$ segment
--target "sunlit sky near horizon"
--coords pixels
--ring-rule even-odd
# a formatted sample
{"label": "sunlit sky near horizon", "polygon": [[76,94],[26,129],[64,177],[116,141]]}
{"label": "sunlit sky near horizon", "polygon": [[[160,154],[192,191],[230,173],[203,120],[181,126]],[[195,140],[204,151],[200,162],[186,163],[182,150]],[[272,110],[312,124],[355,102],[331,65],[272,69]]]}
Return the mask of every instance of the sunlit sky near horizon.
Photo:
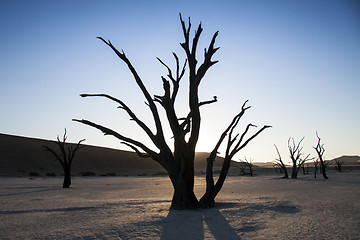
{"label": "sunlit sky near horizon", "polygon": [[[316,130],[325,145],[325,158],[329,159],[345,155],[360,155],[360,1],[332,0],[278,1],[274,0],[244,1],[162,1],[34,1],[1,0],[0,5],[0,114],[0,133],[55,140],[67,127],[70,143],[86,137],[86,144],[129,150],[116,139],[110,136],[105,136],[98,130],[72,121],[73,118],[86,119],[108,126],[129,137],[147,142],[146,137],[133,121],[111,101],[99,98],[80,98],[80,93],[106,93],[121,99],[130,106],[139,117],[152,126],[152,118],[141,93],[127,68],[108,47],[95,37],[100,36],[111,40],[116,47],[124,50],[152,94],[163,95],[161,77],[166,75],[167,71],[155,58],[160,58],[170,66],[175,67],[172,51],[177,53],[183,63],[185,55],[179,44],[183,39],[179,16],[180,11],[184,19],[191,17],[192,35],[200,21],[204,29],[199,45],[198,58],[202,61],[203,49],[207,47],[215,30],[220,32],[215,45],[221,47],[213,58],[220,61],[210,69],[200,85],[200,97],[203,102],[217,95],[218,103],[202,106],[202,123],[200,139],[197,147],[197,151],[211,151],[220,135],[248,98],[250,107],[241,122],[240,131],[250,122],[261,128],[265,123],[273,127],[266,130],[237,155],[234,160],[247,158],[256,161],[273,161],[277,156],[274,145],[278,146],[284,160],[288,161],[287,139],[293,136],[297,142],[304,136],[303,150],[315,158]],[[180,116],[187,114],[187,79],[183,79],[180,98],[177,103]],[[171,133],[166,136],[171,142]]]}

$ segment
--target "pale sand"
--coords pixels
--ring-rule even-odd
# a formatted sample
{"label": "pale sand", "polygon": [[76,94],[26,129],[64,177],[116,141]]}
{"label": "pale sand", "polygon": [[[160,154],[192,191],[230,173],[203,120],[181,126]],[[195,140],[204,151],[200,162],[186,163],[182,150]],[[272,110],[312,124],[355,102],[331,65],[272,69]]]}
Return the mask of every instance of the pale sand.
{"label": "pale sand", "polygon": [[[279,179],[277,175],[261,175],[253,177],[230,176],[217,199],[218,205],[213,209],[190,211],[169,211],[172,189],[170,182],[167,177],[116,177],[74,178],[72,188],[68,189],[61,189],[62,178],[0,178],[0,239],[7,239],[360,239],[360,170],[342,173],[329,172],[330,180],[314,179],[310,176],[300,176],[297,180]],[[204,189],[204,178],[199,176],[196,180],[196,191],[199,197]]]}

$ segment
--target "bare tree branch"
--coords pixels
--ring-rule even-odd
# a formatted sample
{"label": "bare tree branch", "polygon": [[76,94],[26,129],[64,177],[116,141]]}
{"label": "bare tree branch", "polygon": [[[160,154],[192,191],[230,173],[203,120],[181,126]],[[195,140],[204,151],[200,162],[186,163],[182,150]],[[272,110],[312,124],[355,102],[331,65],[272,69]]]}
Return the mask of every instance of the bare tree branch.
{"label": "bare tree branch", "polygon": [[50,151],[48,152],[52,153],[53,156],[59,161],[62,166],[63,168],[64,166],[64,162],[62,158],[61,157],[60,158],[61,154],[58,154],[52,149],[47,146],[43,146],[45,150]]}
{"label": "bare tree branch", "polygon": [[136,152],[139,157],[143,158],[147,158],[152,157],[148,154],[145,154],[140,152],[136,147],[126,142],[120,142],[123,144],[131,148]]}
{"label": "bare tree branch", "polygon": [[163,144],[167,143],[163,137],[163,130],[158,111],[154,102],[151,96],[142,81],[134,67],[132,65],[130,61],[126,56],[124,52],[120,53],[112,44],[110,41],[105,41],[102,37],[98,37],[98,38],[111,48],[117,55],[120,59],[126,63],[129,69],[133,75],[136,82],[148,102],[150,110],[151,110],[157,131],[156,135],[158,139],[162,141],[162,145]]}
{"label": "bare tree branch", "polygon": [[204,101],[199,103],[199,107],[204,105],[213,103],[217,102],[217,97],[215,96],[214,95],[212,100]]}
{"label": "bare tree branch", "polygon": [[287,168],[283,161],[282,160],[280,153],[276,145],[274,144],[275,147],[279,157],[279,158],[274,160],[277,161],[274,163],[278,166],[279,166],[284,173],[284,178],[288,178],[288,175]]}
{"label": "bare tree branch", "polygon": [[106,135],[111,135],[123,141],[136,146],[140,148],[152,157],[154,160],[159,161],[158,154],[147,147],[143,144],[137,141],[130,138],[124,136],[110,129],[103,126],[99,125],[87,120],[81,119],[83,120],[73,119],[73,121],[76,121],[93,127],[98,129],[104,133]]}
{"label": "bare tree branch", "polygon": [[75,156],[75,153],[82,147],[84,147],[81,144],[82,142],[86,140],[87,139],[81,139],[83,140],[79,140],[79,141],[75,147],[74,149],[70,146],[68,151],[69,155],[69,163],[71,164]]}
{"label": "bare tree branch", "polygon": [[150,138],[154,143],[155,145],[159,144],[155,141],[157,141],[157,139],[155,135],[152,132],[146,125],[145,123],[140,120],[126,104],[122,101],[116,98],[106,94],[82,94],[79,96],[84,97],[104,97],[109,99],[119,104],[120,104],[120,108],[124,109],[128,114],[144,131]]}

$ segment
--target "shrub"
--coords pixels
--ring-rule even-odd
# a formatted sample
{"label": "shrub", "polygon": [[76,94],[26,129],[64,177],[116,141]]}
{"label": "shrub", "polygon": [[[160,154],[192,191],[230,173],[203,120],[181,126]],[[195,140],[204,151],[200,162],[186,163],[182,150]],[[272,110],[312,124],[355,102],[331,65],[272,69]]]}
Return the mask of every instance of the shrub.
{"label": "shrub", "polygon": [[82,176],[93,176],[97,175],[93,172],[86,172],[82,173]]}
{"label": "shrub", "polygon": [[29,172],[29,176],[35,177],[40,176],[40,174],[36,172]]}

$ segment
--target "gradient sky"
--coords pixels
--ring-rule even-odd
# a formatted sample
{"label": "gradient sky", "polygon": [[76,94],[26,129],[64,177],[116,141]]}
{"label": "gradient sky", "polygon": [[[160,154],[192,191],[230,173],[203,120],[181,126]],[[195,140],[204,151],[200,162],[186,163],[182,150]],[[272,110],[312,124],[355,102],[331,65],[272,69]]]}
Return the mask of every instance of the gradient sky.
{"label": "gradient sky", "polygon": [[[95,37],[100,36],[111,40],[118,49],[123,49],[139,73],[151,93],[162,95],[161,75],[167,75],[167,70],[156,60],[156,56],[174,67],[172,52],[176,52],[183,61],[185,56],[179,44],[183,39],[178,13],[182,13],[184,19],[190,16],[193,27],[192,32],[201,20],[204,30],[199,46],[198,58],[202,60],[203,50],[209,43],[214,32],[220,30],[216,45],[221,47],[214,57],[220,62],[210,69],[200,87],[200,100],[209,100],[215,95],[219,98],[217,103],[202,107],[202,126],[197,151],[211,151],[221,133],[239,110],[244,101],[248,99],[251,106],[241,122],[242,129],[250,122],[260,127],[265,124],[274,126],[264,132],[236,156],[234,160],[246,158],[256,161],[273,161],[277,155],[273,144],[278,146],[284,160],[288,161],[287,139],[293,136],[297,142],[303,137],[304,153],[316,154],[312,147],[317,143],[315,132],[319,133],[325,146],[325,158],[329,159],[343,155],[360,155],[360,1],[341,0],[277,1],[273,0],[243,1],[202,1],[73,1],[1,0],[0,5],[0,133],[48,139],[55,139],[67,127],[70,143],[86,137],[87,144],[130,150],[113,137],[104,135],[96,129],[71,121],[72,118],[84,118],[111,127],[125,135],[147,143],[146,138],[128,116],[112,102],[101,98],[80,98],[79,93],[108,93],[122,100],[132,107],[139,117],[152,126],[152,119],[141,94],[127,68],[108,47]],[[185,78],[177,104],[180,112],[187,113]],[[169,142],[172,136],[168,133]]]}

